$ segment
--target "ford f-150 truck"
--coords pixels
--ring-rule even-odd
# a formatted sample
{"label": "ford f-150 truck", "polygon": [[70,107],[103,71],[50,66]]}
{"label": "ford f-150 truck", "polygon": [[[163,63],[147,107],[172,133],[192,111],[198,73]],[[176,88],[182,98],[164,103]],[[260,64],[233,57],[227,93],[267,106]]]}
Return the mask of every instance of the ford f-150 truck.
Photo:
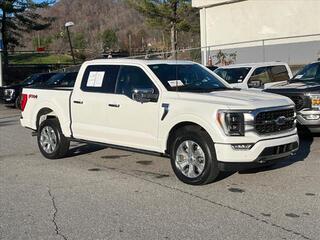
{"label": "ford f-150 truck", "polygon": [[320,133],[320,61],[318,61],[307,65],[301,70],[289,81],[277,84],[265,90],[267,92],[280,94],[289,97],[294,102],[296,106],[297,116],[297,120],[298,126],[303,126],[307,128],[311,133]]}
{"label": "ford f-150 truck", "polygon": [[298,149],[299,142],[296,129],[294,104],[289,98],[269,93],[259,93],[231,88],[227,82],[203,66],[194,62],[184,61],[107,59],[85,62],[81,67],[73,89],[67,88],[42,89],[30,88],[23,89],[21,125],[37,132],[37,139],[40,151],[47,158],[51,159],[64,157],[68,150],[70,141],[101,143],[110,146],[170,156],[173,170],[177,177],[183,182],[196,185],[205,184],[213,181],[220,171],[242,167],[260,166],[289,156]]}

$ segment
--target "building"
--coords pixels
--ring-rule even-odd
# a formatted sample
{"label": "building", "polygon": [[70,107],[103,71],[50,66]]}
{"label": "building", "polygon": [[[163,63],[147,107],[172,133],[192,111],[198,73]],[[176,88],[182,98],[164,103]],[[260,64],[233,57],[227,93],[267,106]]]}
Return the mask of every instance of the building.
{"label": "building", "polygon": [[211,56],[213,63],[227,64],[235,62],[239,63],[269,61],[285,61],[292,65],[305,64],[320,58],[320,26],[319,22],[320,4],[320,0],[192,0],[193,7],[200,9],[202,61],[205,65]]}

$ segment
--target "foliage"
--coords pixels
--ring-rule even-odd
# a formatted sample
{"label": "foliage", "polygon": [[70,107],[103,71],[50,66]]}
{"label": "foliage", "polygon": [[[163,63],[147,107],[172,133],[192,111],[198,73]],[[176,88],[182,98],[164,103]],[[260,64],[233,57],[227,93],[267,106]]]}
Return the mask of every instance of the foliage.
{"label": "foliage", "polygon": [[43,48],[48,49],[50,45],[51,43],[52,45],[53,40],[51,36],[37,36],[32,39],[32,43],[35,50],[36,49],[39,47],[45,47]]}
{"label": "foliage", "polygon": [[72,38],[73,46],[75,49],[85,49],[87,46],[87,39],[86,41],[84,33],[80,32],[75,32],[77,33],[72,34]]}
{"label": "foliage", "polygon": [[55,2],[54,0],[49,0],[39,3],[32,0],[1,0],[0,3],[1,31],[3,38],[4,51],[5,59],[5,63],[7,63],[7,49],[12,48],[23,45],[20,40],[22,36],[22,33],[42,30],[48,28],[51,24],[54,19],[51,17],[43,17],[38,13],[38,9],[46,8],[47,7]]}
{"label": "foliage", "polygon": [[118,38],[115,30],[111,29],[106,29],[101,35],[100,37],[102,42],[102,47],[104,51],[115,48],[118,42]]}
{"label": "foliage", "polygon": [[149,25],[161,29],[167,33],[171,32],[171,39],[170,37],[172,51],[175,51],[177,47],[177,32],[188,32],[193,31],[199,33],[199,21],[198,10],[192,8],[191,4],[191,0],[127,0],[130,5],[145,16]]}
{"label": "foliage", "polygon": [[68,55],[60,54],[39,53],[23,53],[19,54],[9,55],[9,60],[10,64],[60,64],[72,64],[72,57]]}

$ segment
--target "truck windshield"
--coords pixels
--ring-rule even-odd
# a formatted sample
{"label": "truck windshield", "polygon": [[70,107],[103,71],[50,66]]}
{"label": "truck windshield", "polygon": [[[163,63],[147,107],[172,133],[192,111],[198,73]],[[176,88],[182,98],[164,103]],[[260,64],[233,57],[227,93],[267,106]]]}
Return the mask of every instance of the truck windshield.
{"label": "truck windshield", "polygon": [[320,62],[316,62],[318,63],[309,64],[307,65],[301,70],[293,77],[292,81],[315,81],[320,82]]}
{"label": "truck windshield", "polygon": [[240,68],[219,68],[214,71],[214,72],[229,83],[231,84],[236,83],[240,83],[244,80],[251,69],[250,67],[242,67]]}
{"label": "truck windshield", "polygon": [[203,68],[197,64],[155,64],[153,65],[149,65],[150,68],[159,79],[168,91],[173,91],[196,92],[210,92],[220,90],[226,90],[231,89],[216,77],[210,71]]}

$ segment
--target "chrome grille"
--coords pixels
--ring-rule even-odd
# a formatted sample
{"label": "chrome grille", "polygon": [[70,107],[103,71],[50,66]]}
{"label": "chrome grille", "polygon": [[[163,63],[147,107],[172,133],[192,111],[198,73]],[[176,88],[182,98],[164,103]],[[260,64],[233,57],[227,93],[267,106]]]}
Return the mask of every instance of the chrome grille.
{"label": "chrome grille", "polygon": [[293,108],[289,108],[291,109],[278,110],[270,111],[266,111],[258,113],[255,118],[255,123],[254,121],[256,131],[260,134],[267,134],[281,131],[288,130],[294,128],[295,124],[295,112]]}

